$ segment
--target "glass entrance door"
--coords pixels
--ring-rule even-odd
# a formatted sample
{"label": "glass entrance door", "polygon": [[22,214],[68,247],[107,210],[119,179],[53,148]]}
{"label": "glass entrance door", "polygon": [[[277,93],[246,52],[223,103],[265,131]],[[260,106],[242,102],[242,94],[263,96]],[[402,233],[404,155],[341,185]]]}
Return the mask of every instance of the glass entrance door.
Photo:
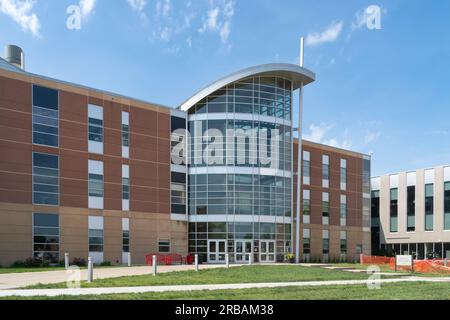
{"label": "glass entrance door", "polygon": [[252,252],[252,241],[248,240],[239,240],[235,241],[235,262],[238,263],[248,263],[249,261],[249,256]]}
{"label": "glass entrance door", "polygon": [[209,240],[208,243],[208,263],[224,263],[225,261],[226,249],[226,241],[224,240]]}
{"label": "glass entrance door", "polygon": [[266,241],[262,240],[261,242],[260,240],[260,262],[263,263],[274,263],[276,259],[275,246],[275,241]]}

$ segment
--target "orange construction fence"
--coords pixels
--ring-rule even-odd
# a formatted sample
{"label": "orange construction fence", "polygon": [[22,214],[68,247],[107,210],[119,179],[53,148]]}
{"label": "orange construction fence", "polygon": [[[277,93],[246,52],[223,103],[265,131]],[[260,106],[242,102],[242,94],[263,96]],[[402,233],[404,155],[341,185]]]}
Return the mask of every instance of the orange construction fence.
{"label": "orange construction fence", "polygon": [[[445,260],[439,260],[436,259],[432,260],[414,260],[414,271],[424,273],[431,273],[450,274],[450,260],[446,266]],[[361,264],[365,264],[370,265],[370,264],[379,265],[389,265],[390,269],[395,270],[395,257],[370,256],[365,255],[361,255],[360,262],[361,260]],[[404,270],[406,267],[399,267],[398,270]]]}

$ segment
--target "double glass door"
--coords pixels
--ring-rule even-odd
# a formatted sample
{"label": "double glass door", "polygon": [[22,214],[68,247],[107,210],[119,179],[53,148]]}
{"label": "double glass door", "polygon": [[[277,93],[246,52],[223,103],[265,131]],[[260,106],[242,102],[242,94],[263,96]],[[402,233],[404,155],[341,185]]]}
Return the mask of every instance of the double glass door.
{"label": "double glass door", "polygon": [[249,256],[252,252],[252,241],[248,240],[239,240],[235,241],[235,262],[238,263],[248,263],[249,261]]}
{"label": "double glass door", "polygon": [[209,240],[208,243],[208,263],[225,263],[225,257],[227,248],[226,244],[226,240]]}
{"label": "double glass door", "polygon": [[271,263],[275,262],[276,258],[275,245],[275,241],[267,241],[264,240],[260,241],[260,262],[263,263]]}

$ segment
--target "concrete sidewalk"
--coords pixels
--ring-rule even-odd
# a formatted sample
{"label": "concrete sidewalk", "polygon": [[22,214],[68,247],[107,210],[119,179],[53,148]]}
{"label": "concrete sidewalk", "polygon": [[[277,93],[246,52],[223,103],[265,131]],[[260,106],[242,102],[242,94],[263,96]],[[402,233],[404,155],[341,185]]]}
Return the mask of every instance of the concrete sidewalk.
{"label": "concrete sidewalk", "polygon": [[381,279],[376,282],[373,280],[350,280],[328,281],[283,282],[279,283],[259,283],[237,284],[223,284],[201,285],[162,286],[132,287],[102,288],[59,289],[16,290],[6,290],[0,291],[0,297],[28,297],[45,296],[49,297],[70,296],[116,294],[143,293],[174,292],[192,291],[213,290],[251,289],[258,288],[300,287],[317,286],[346,285],[363,285],[379,283],[381,284],[405,282],[446,282],[450,284],[450,278],[430,278],[409,277],[397,279]]}
{"label": "concrete sidewalk", "polygon": [[[0,290],[21,288],[39,284],[50,284],[66,282],[68,279],[68,275],[65,270],[60,270],[56,271],[34,272],[27,273],[0,274]],[[100,268],[94,268],[94,279],[114,278],[127,276],[150,275],[152,272],[152,266],[142,266],[140,267],[122,267]],[[158,266],[158,273],[162,273],[193,270],[196,268],[192,265],[181,265],[179,266]],[[200,265],[199,268],[201,270],[217,268],[224,268],[226,265]],[[83,269],[81,272],[81,279],[82,281],[87,279],[87,270]],[[232,267],[243,266],[241,265],[229,265]]]}

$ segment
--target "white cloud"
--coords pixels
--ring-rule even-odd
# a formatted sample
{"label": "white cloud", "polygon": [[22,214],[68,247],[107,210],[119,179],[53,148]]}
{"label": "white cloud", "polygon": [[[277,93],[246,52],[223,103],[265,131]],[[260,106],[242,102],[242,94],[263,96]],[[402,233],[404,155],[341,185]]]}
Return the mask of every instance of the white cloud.
{"label": "white cloud", "polygon": [[328,42],[333,42],[337,40],[342,31],[344,24],[342,20],[338,22],[332,24],[323,31],[319,33],[310,33],[306,38],[306,45],[309,46],[313,46]]}
{"label": "white cloud", "polygon": [[40,29],[40,23],[39,19],[36,14],[32,11],[33,7],[37,2],[34,0],[0,0],[0,12],[4,13],[13,19],[17,23],[18,23],[25,32],[29,32],[38,38],[40,35],[39,31]]}
{"label": "white cloud", "polygon": [[221,10],[217,7],[214,8],[208,11],[207,16],[208,16],[203,25],[201,29],[198,31],[202,33],[208,30],[213,31],[217,30],[217,19],[219,15],[220,11]]}
{"label": "white cloud", "polygon": [[219,35],[222,43],[227,43],[231,32],[231,22],[235,12],[234,8],[235,4],[233,0],[217,1],[211,1],[211,6],[207,13],[207,17],[204,19],[203,24],[201,28],[198,29],[199,33],[205,33],[206,31],[213,32],[217,32]]}
{"label": "white cloud", "polygon": [[96,1],[97,0],[80,0],[79,4],[81,11],[82,16],[85,17],[89,16],[93,11],[95,7]]}
{"label": "white cloud", "polygon": [[365,144],[368,144],[374,141],[380,137],[381,136],[381,132],[369,132],[365,135],[364,140]]}
{"label": "white cloud", "polygon": [[131,8],[137,13],[144,24],[148,21],[147,16],[144,10],[147,4],[147,1],[145,0],[127,0]]}
{"label": "white cloud", "polygon": [[158,0],[156,4],[156,11],[158,15],[163,15],[161,16],[168,17],[170,14],[172,9],[172,5],[171,0]]}
{"label": "white cloud", "polygon": [[127,0],[132,9],[140,12],[143,11],[147,3],[146,0]]}
{"label": "white cloud", "polygon": [[353,144],[351,140],[348,137],[350,133],[350,129],[345,129],[344,134],[344,139],[341,143],[336,137],[330,138],[326,138],[328,133],[333,129],[334,125],[329,125],[325,123],[320,123],[319,125],[311,124],[309,127],[309,133],[303,133],[303,139],[310,141],[327,145],[334,147],[345,149],[351,149]]}
{"label": "white cloud", "polygon": [[190,35],[186,40],[187,43],[189,48],[192,48],[192,38]]}

